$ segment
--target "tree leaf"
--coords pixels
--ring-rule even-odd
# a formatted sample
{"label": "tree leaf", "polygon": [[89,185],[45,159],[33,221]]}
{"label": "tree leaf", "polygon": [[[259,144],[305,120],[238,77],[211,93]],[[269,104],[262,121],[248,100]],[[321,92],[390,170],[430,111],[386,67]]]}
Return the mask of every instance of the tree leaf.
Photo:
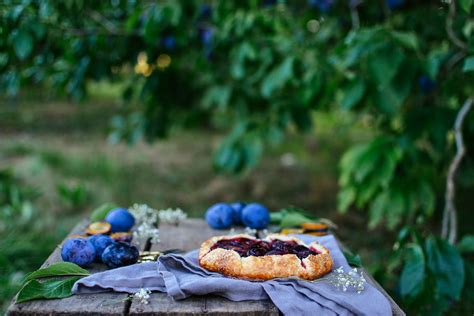
{"label": "tree leaf", "polygon": [[293,69],[294,57],[287,57],[282,63],[271,71],[262,82],[261,92],[264,97],[268,98],[277,90],[283,87],[289,79],[291,79],[293,75]]}
{"label": "tree leaf", "polygon": [[463,72],[467,72],[474,71],[474,56],[469,56],[465,61],[463,67]]}
{"label": "tree leaf", "polygon": [[356,197],[356,193],[353,187],[346,187],[339,191],[337,199],[338,199],[338,208],[339,212],[344,213],[348,210],[349,206],[353,203]]}
{"label": "tree leaf", "polygon": [[389,206],[387,214],[386,219],[387,226],[389,230],[393,230],[397,226],[401,220],[405,210],[406,210],[406,203],[405,198],[402,192],[398,189],[390,188],[390,195],[389,202],[390,206]]}
{"label": "tree leaf", "polygon": [[403,81],[393,82],[385,86],[380,85],[375,93],[374,99],[381,111],[387,114],[392,115],[396,113],[399,109],[407,97],[410,91],[411,87],[411,82],[406,77]]}
{"label": "tree leaf", "polygon": [[470,13],[472,4],[473,4],[473,0],[459,0],[459,4],[462,9],[467,13]]}
{"label": "tree leaf", "polygon": [[431,237],[426,240],[427,266],[436,278],[436,281],[438,293],[444,296],[458,300],[460,297],[464,283],[465,275],[463,260],[458,250],[443,239]]}
{"label": "tree leaf", "polygon": [[352,108],[355,105],[360,102],[360,101],[363,97],[366,89],[366,85],[364,80],[360,78],[357,78],[350,83],[344,91],[344,96],[341,105],[343,109],[348,110]]}
{"label": "tree leaf", "polygon": [[389,193],[389,191],[384,191],[377,196],[371,204],[370,207],[369,212],[370,218],[368,226],[372,229],[380,223],[384,216],[386,212],[386,210],[390,202]]}
{"label": "tree leaf", "polygon": [[344,256],[349,264],[349,265],[353,266],[360,267],[362,266],[362,262],[360,256],[357,254],[351,253],[353,252],[343,250],[343,252]]}
{"label": "tree leaf", "polygon": [[203,98],[202,103],[205,109],[209,109],[215,105],[220,109],[224,109],[228,106],[231,95],[232,90],[230,86],[221,85],[217,85],[207,90],[207,91]]}
{"label": "tree leaf", "polygon": [[64,276],[87,276],[91,274],[88,271],[73,263],[67,262],[60,262],[51,265],[45,268],[40,269],[31,273],[26,277],[26,281],[29,281],[35,279],[47,277]]}
{"label": "tree leaf", "polygon": [[262,154],[263,150],[263,145],[262,141],[259,137],[255,137],[254,136],[250,137],[246,137],[243,142],[242,147],[242,152],[243,158],[245,161],[245,167],[252,167],[257,164]]}
{"label": "tree leaf", "polygon": [[457,246],[458,250],[462,253],[470,253],[474,252],[474,235],[465,235],[458,244]]}
{"label": "tree leaf", "polygon": [[424,282],[426,275],[426,268],[425,257],[422,249],[419,245],[415,244],[407,248],[407,252],[405,258],[405,263],[401,274],[400,281],[400,293],[402,297],[414,297],[418,295],[423,290],[424,286]]}
{"label": "tree leaf", "polygon": [[396,40],[401,44],[407,48],[412,49],[416,51],[419,49],[419,44],[418,39],[415,33],[411,32],[405,32],[393,31],[391,33],[395,40]]}
{"label": "tree leaf", "polygon": [[19,59],[23,60],[27,57],[29,56],[32,51],[33,47],[33,39],[31,35],[27,32],[22,30],[18,30],[20,31],[15,32],[13,36],[12,35],[13,47],[15,52]]}
{"label": "tree leaf", "polygon": [[404,56],[400,48],[387,45],[383,48],[376,51],[369,56],[368,63],[368,70],[373,82],[379,87],[385,87],[394,78],[398,71],[400,66],[404,60]]}
{"label": "tree leaf", "polygon": [[63,298],[68,297],[72,295],[72,288],[75,282],[82,278],[77,276],[61,280],[48,280],[44,282],[40,282],[36,280],[31,280],[25,284],[18,294],[16,301],[16,303],[39,299],[46,299]]}
{"label": "tree leaf", "polygon": [[433,214],[435,207],[435,201],[436,197],[430,185],[427,181],[421,181],[419,185],[418,192],[418,196],[417,194],[422,210],[420,210],[429,216]]}

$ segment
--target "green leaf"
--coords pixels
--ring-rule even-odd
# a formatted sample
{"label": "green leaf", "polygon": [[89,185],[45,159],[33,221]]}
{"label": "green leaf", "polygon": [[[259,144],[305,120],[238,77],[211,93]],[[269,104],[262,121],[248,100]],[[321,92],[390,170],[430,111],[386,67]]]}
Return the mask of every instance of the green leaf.
{"label": "green leaf", "polygon": [[343,249],[343,253],[350,266],[362,267],[362,262],[360,256],[349,251],[344,251]]}
{"label": "green leaf", "polygon": [[469,56],[465,61],[463,67],[463,71],[466,72],[474,71],[474,56]]}
{"label": "green leaf", "polygon": [[445,240],[433,237],[426,239],[427,266],[436,278],[437,289],[439,294],[458,300],[460,297],[464,283],[465,276],[464,263],[459,251]]}
{"label": "green leaf", "polygon": [[399,109],[405,100],[409,93],[411,88],[411,83],[409,80],[401,79],[399,80],[406,80],[404,81],[391,83],[385,86],[379,86],[375,94],[374,99],[381,111],[387,114],[392,115],[396,113]]}
{"label": "green leaf", "polygon": [[356,197],[356,193],[353,187],[347,187],[338,192],[338,208],[339,212],[344,213],[348,210],[349,206],[353,203]]}
{"label": "green leaf", "polygon": [[15,32],[12,37],[13,45],[14,50],[19,59],[23,60],[27,57],[29,56],[32,51],[33,47],[33,39],[31,35],[27,32],[22,30],[18,30],[20,31]]}
{"label": "green leaf", "polygon": [[217,151],[214,156],[214,164],[216,168],[229,172],[234,173],[241,171],[243,164],[243,154],[241,148],[235,144],[231,142],[224,142]]}
{"label": "green leaf", "polygon": [[283,216],[279,226],[282,228],[286,228],[295,227],[299,226],[304,223],[313,221],[313,219],[306,216],[298,212],[289,212]]}
{"label": "green leaf", "polygon": [[423,290],[424,286],[424,282],[426,275],[426,268],[425,257],[422,248],[418,245],[415,244],[410,246],[407,250],[405,258],[405,263],[401,274],[400,281],[400,293],[402,297],[414,297],[418,295]]}
{"label": "green leaf", "polygon": [[44,282],[40,282],[36,280],[32,280],[25,284],[18,294],[16,301],[16,303],[39,299],[48,299],[63,298],[68,297],[72,295],[72,288],[74,284],[77,280],[81,279],[81,277],[73,277],[62,280],[48,280]]}
{"label": "green leaf", "polygon": [[231,95],[232,90],[230,86],[221,86],[217,85],[219,86],[214,86],[209,89],[204,96],[202,102],[204,108],[209,109],[215,105],[220,109],[224,109],[228,106]]}
{"label": "green leaf", "polygon": [[404,60],[404,56],[400,48],[391,46],[385,46],[384,48],[376,51],[369,56],[368,63],[368,70],[374,84],[380,87],[385,87],[394,78],[398,71],[400,66]]}
{"label": "green leaf", "polygon": [[387,226],[391,231],[398,225],[402,218],[403,214],[405,210],[405,198],[401,191],[393,188],[390,188],[390,198],[388,210],[386,218]]}
{"label": "green leaf", "polygon": [[248,42],[244,42],[232,50],[231,55],[231,59],[232,61],[230,65],[230,71],[233,78],[238,79],[243,79],[246,74],[246,62],[247,60],[251,61],[255,59],[257,55],[255,48]]}
{"label": "green leaf", "polygon": [[370,207],[369,212],[370,218],[368,226],[372,229],[373,228],[379,224],[383,218],[386,212],[387,207],[388,207],[390,202],[389,191],[385,191],[381,193],[380,193],[371,204]]}
{"label": "green leaf", "polygon": [[429,216],[433,214],[435,207],[435,201],[436,197],[430,185],[427,181],[423,181],[419,183],[418,196],[422,209],[421,211]]}
{"label": "green leaf", "polygon": [[437,48],[439,49],[434,49],[429,52],[424,67],[426,72],[429,76],[431,79],[435,80],[441,66],[449,53],[448,53],[447,49],[443,48]]}
{"label": "green leaf", "polygon": [[416,51],[419,49],[419,44],[418,39],[415,33],[411,32],[404,32],[394,31],[391,33],[395,40],[396,40],[401,44],[407,48],[412,49]]}
{"label": "green leaf", "polygon": [[86,270],[73,263],[67,262],[60,262],[51,265],[45,268],[40,269],[31,273],[26,277],[26,281],[29,281],[35,279],[47,277],[64,276],[87,276],[91,274]]}
{"label": "green leaf", "polygon": [[282,88],[293,75],[293,71],[294,57],[287,57],[280,65],[275,68],[267,75],[263,81],[261,88],[261,92],[263,96],[267,98],[271,97],[273,93],[277,90]]}
{"label": "green leaf", "polygon": [[113,209],[119,207],[114,203],[105,203],[93,210],[90,216],[90,220],[93,222],[101,221],[105,220],[106,217],[109,212]]}
{"label": "green leaf", "polygon": [[473,4],[473,0],[459,0],[459,4],[462,9],[467,13],[470,13],[471,9],[471,7]]}
{"label": "green leaf", "polygon": [[245,163],[245,167],[252,167],[257,164],[262,154],[263,150],[263,145],[262,140],[258,137],[247,137],[243,142],[241,151],[243,159],[244,159]]}
{"label": "green leaf", "polygon": [[383,153],[382,148],[378,148],[370,144],[364,154],[360,158],[357,162],[357,167],[354,171],[354,177],[357,183],[362,183],[368,176],[376,171],[377,165],[378,160],[379,161],[380,157]]}
{"label": "green leaf", "polygon": [[343,109],[348,110],[352,108],[355,105],[360,102],[364,95],[366,89],[366,85],[363,79],[359,78],[358,78],[354,80],[353,80],[344,91],[344,96],[341,105]]}
{"label": "green leaf", "polygon": [[282,211],[275,212],[271,212],[270,215],[270,220],[271,224],[278,225],[279,225],[281,221],[283,218],[284,214],[288,213],[287,212],[286,210],[280,210]]}
{"label": "green leaf", "polygon": [[458,250],[462,253],[470,253],[474,252],[474,235],[465,235],[458,244],[457,246]]}

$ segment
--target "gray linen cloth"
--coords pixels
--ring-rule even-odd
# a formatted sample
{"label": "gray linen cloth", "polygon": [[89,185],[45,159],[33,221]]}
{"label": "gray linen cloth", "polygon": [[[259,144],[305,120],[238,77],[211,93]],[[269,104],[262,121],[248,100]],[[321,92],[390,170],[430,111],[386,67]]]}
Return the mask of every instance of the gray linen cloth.
{"label": "gray linen cloth", "polygon": [[[270,299],[284,315],[392,315],[390,303],[385,296],[369,283],[365,284],[365,290],[358,294],[355,289],[350,288],[345,292],[326,282],[313,283],[308,281],[293,279],[275,279],[267,281],[252,281],[229,278],[217,273],[210,272],[200,267],[198,261],[198,251],[194,250],[184,255],[169,254],[159,257],[158,262],[142,263],[94,274],[79,280],[75,284],[73,290],[75,294],[104,292],[111,291],[131,293],[135,293],[143,287],[152,291],[165,292],[175,300],[181,300],[193,295],[203,295],[212,294],[222,296],[233,301],[258,300]],[[334,263],[335,268],[342,266],[347,273],[350,268],[333,235],[318,237],[303,235],[296,236],[308,244],[316,240],[330,250]]]}

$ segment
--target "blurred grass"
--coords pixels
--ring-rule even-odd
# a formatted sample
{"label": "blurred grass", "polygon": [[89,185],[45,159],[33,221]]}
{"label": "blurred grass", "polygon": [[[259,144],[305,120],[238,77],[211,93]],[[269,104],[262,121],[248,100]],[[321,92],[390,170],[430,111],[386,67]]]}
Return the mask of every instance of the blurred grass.
{"label": "blurred grass", "polygon": [[[2,285],[0,292],[0,303],[5,310],[10,299],[19,288],[23,276],[38,267],[79,219],[103,202],[113,201],[126,207],[136,202],[146,203],[156,208],[180,207],[191,216],[201,216],[210,205],[219,201],[259,201],[276,210],[293,204],[312,211],[315,215],[330,218],[343,227],[339,233],[349,246],[361,254],[364,261],[370,265],[374,254],[370,247],[381,247],[381,239],[388,247],[390,240],[383,231],[372,231],[372,239],[359,232],[366,231],[365,215],[353,211],[342,217],[336,213],[338,162],[343,151],[353,143],[367,138],[372,131],[345,112],[315,113],[315,132],[302,136],[291,133],[282,144],[268,149],[263,159],[255,169],[238,176],[216,175],[212,166],[212,153],[222,137],[219,133],[207,130],[191,131],[176,131],[170,139],[150,145],[140,143],[134,146],[106,144],[106,135],[110,119],[121,107],[114,100],[119,89],[103,84],[92,87],[93,95],[86,104],[74,104],[62,99],[48,97],[34,91],[15,100],[8,100],[0,106],[0,168],[11,168],[23,185],[37,190],[41,195],[34,201],[34,215],[24,224],[13,218],[0,228],[0,281]],[[61,193],[61,185],[70,190],[83,187],[85,196],[78,202],[68,202],[67,194]]]}

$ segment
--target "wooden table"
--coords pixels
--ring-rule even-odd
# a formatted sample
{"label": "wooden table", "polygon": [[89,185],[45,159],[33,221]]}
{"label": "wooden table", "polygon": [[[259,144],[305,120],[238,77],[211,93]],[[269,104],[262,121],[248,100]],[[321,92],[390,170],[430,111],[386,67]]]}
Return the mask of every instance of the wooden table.
{"label": "wooden table", "polygon": [[[153,315],[157,314],[176,315],[206,314],[215,315],[279,315],[279,311],[271,301],[256,301],[234,302],[218,296],[197,296],[176,302],[163,293],[152,293],[147,305],[134,301],[126,300],[128,295],[124,293],[102,293],[100,294],[81,294],[62,299],[33,301],[16,304],[14,299],[8,310],[6,315],[137,315]],[[159,249],[146,249],[150,246],[145,242],[140,243],[142,250],[158,250],[178,248],[186,251],[198,248],[202,242],[212,236],[228,234],[228,231],[220,231],[211,229],[202,219],[187,219],[178,226],[164,224],[160,225],[160,240]],[[368,281],[379,289],[389,300],[392,307],[393,315],[406,315],[375,280],[366,273]],[[62,261],[60,254],[60,246],[59,245],[41,267],[46,267],[53,263]],[[73,229],[70,234],[82,233],[89,222],[85,219]],[[105,266],[101,264],[96,264],[89,269],[92,274],[105,270]]]}

